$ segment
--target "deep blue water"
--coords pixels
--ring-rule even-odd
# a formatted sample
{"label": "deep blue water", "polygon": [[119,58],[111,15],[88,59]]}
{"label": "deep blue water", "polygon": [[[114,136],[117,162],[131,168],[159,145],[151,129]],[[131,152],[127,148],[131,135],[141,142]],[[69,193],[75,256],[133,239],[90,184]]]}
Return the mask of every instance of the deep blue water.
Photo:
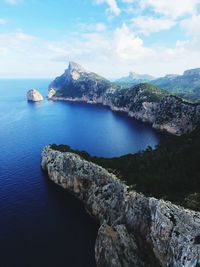
{"label": "deep blue water", "polygon": [[86,213],[81,203],[51,182],[45,177],[40,168],[40,157],[42,149],[48,143],[65,143],[76,149],[85,150],[93,155],[112,157],[144,149],[149,145],[153,146],[159,143],[160,135],[147,125],[130,118],[120,113],[113,113],[109,108],[105,107],[75,103],[45,101],[33,104],[26,101],[26,91],[32,87],[38,88],[45,96],[49,80],[0,80],[0,87],[0,267],[26,267],[30,266],[39,267],[48,266],[91,267],[95,266],[94,255],[94,244],[97,231],[97,225]]}

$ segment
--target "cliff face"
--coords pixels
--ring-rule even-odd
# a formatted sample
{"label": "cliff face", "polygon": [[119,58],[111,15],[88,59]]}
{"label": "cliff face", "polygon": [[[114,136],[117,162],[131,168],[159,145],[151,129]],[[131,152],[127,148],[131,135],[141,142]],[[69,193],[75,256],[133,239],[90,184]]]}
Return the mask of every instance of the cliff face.
{"label": "cliff face", "polygon": [[111,107],[115,110],[123,110],[127,112],[129,116],[136,118],[145,122],[151,123],[153,128],[166,131],[172,134],[179,135],[190,132],[195,129],[197,125],[200,121],[200,105],[196,105],[188,103],[183,101],[179,98],[174,96],[167,95],[167,93],[157,88],[152,87],[153,91],[149,91],[151,87],[148,88],[146,84],[142,84],[136,86],[133,88],[125,90],[117,91],[112,95],[109,95],[106,100]]}
{"label": "cliff face", "polygon": [[63,74],[59,77],[58,77],[50,84],[49,89],[54,89],[56,90],[56,94],[55,96],[59,97],[72,98],[83,99],[83,101],[87,101],[91,100],[98,101],[106,91],[107,89],[111,87],[111,83],[107,80],[100,76],[92,72],[87,71],[83,67],[76,63],[72,62],[70,62],[68,67]]}
{"label": "cliff face", "polygon": [[[55,79],[50,85],[49,99],[55,100],[80,101],[90,103],[100,103],[104,105],[110,106],[112,110],[126,112],[130,116],[151,124],[153,128],[165,131],[177,135],[179,135],[190,132],[195,129],[200,120],[200,105],[195,105],[187,103],[177,97],[171,96],[165,91],[153,85],[147,84],[141,84],[128,88],[122,88],[118,85],[111,83],[105,79],[93,73],[85,71],[80,65],[71,62],[68,68],[63,75]],[[52,95],[51,92],[55,92]]]}
{"label": "cliff face", "polygon": [[110,173],[101,167],[85,160],[73,153],[64,153],[53,150],[47,145],[42,154],[42,167],[48,174],[50,179],[83,201],[88,212],[100,222],[101,226],[98,233],[95,248],[95,255],[98,267],[130,267],[134,266],[139,267],[143,266],[148,267],[166,266],[175,267],[196,267],[200,266],[200,213],[184,209],[167,202],[153,198],[148,198],[135,192],[129,192],[129,188]]}

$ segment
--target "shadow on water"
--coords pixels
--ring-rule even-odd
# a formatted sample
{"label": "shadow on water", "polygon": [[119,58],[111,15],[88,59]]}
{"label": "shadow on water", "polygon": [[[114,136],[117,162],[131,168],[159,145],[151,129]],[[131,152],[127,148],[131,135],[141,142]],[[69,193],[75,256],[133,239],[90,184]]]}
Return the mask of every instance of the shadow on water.
{"label": "shadow on water", "polygon": [[[67,266],[82,267],[95,266],[94,251],[95,241],[98,229],[98,225],[86,212],[82,203],[73,196],[51,181],[49,179],[45,173],[41,171],[46,193],[48,196],[48,200],[37,204],[38,206],[36,211],[33,203],[30,203],[28,211],[25,207],[24,213],[20,214],[20,219],[18,214],[13,214],[12,225],[7,225],[11,232],[7,232],[5,236],[1,237],[0,252],[1,250],[0,266],[3,267],[31,267],[56,266],[61,267]],[[37,194],[34,195],[37,199]]]}

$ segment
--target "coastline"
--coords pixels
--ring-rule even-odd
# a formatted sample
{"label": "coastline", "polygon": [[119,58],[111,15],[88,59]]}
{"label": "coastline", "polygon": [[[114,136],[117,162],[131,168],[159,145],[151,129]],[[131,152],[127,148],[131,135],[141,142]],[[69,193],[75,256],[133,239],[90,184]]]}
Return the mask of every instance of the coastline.
{"label": "coastline", "polygon": [[200,248],[199,243],[200,231],[200,213],[190,210],[185,209],[170,202],[145,196],[129,189],[122,181],[102,167],[86,160],[76,154],[69,152],[62,152],[52,149],[49,145],[42,151],[42,160],[41,165],[43,170],[46,171],[50,179],[82,201],[90,215],[98,220],[100,226],[95,245],[95,254],[97,266],[122,267],[126,266],[149,267],[164,267],[169,266],[196,267],[200,262]]}
{"label": "coastline", "polygon": [[154,103],[152,103],[144,102],[143,104],[145,112],[139,113],[141,112],[133,112],[131,111],[127,108],[120,108],[116,106],[115,106],[107,100],[102,97],[98,99],[93,101],[89,100],[85,97],[79,98],[63,97],[59,97],[51,96],[53,97],[48,97],[48,100],[57,101],[73,102],[89,104],[94,105],[100,105],[108,107],[114,112],[120,112],[125,114],[129,117],[148,124],[154,129],[160,132],[166,133],[168,134],[180,136],[179,130],[177,126],[170,123],[164,124],[165,125],[160,125],[155,123],[155,117],[148,114],[149,113],[148,108],[148,104],[150,104],[150,110],[153,106],[154,109]]}

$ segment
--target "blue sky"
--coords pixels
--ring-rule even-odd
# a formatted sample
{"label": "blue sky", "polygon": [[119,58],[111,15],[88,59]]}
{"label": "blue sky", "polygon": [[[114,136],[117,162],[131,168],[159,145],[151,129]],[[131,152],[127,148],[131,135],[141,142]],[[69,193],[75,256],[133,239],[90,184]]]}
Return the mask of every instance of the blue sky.
{"label": "blue sky", "polygon": [[170,73],[181,73],[186,69],[200,67],[200,0],[75,0],[71,1],[63,0],[0,0],[0,78],[13,78],[54,77],[62,73],[70,60],[80,63],[86,68],[109,78],[124,76],[133,71],[140,73],[148,73],[156,76],[160,76]]}

